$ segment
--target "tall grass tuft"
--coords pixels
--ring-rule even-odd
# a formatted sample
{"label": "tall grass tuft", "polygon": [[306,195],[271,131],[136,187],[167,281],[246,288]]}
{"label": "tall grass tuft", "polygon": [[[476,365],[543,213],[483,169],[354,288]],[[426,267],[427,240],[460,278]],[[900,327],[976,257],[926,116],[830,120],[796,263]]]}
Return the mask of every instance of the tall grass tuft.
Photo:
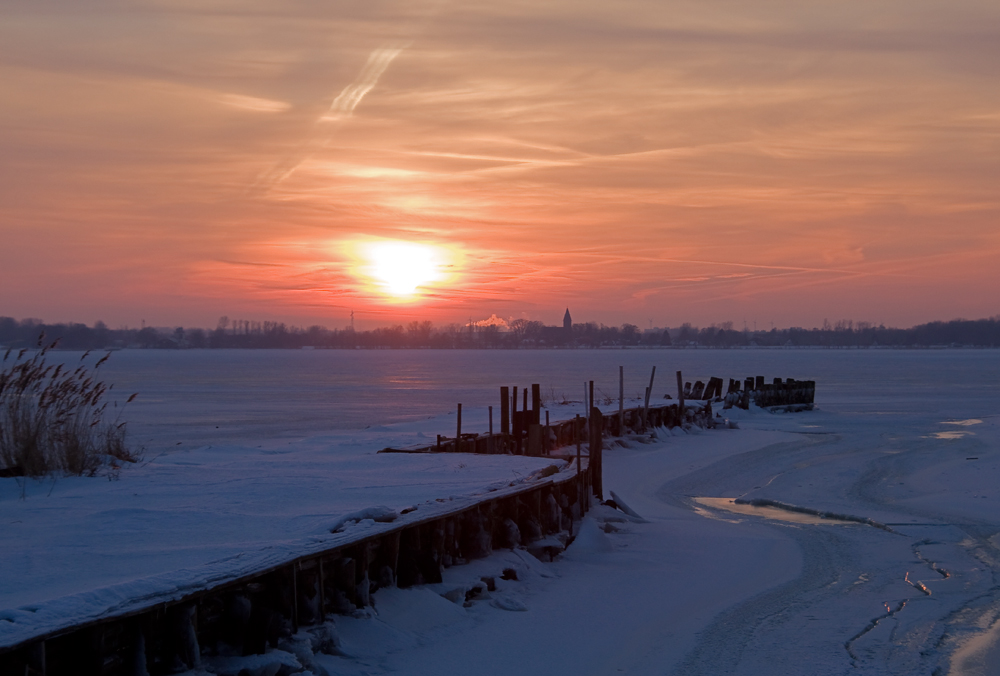
{"label": "tall grass tuft", "polygon": [[[117,472],[123,462],[133,463],[141,459],[141,450],[131,451],[126,442],[126,423],[120,420],[123,409],[114,402],[115,416],[110,417],[106,398],[112,387],[96,378],[98,370],[108,360],[110,353],[102,357],[90,368],[86,363],[89,352],[84,354],[76,368],[47,364],[47,353],[56,347],[56,343],[44,344],[44,334],[38,338],[37,350],[7,351],[0,366],[0,475],[38,477],[60,474],[93,476],[104,467],[111,473]],[[132,402],[137,395],[133,393],[125,404]]]}

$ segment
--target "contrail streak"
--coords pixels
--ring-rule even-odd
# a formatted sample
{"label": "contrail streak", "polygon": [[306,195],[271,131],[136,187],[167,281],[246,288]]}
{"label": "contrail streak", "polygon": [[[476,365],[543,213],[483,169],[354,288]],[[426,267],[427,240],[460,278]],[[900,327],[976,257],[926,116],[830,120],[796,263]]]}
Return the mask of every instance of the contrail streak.
{"label": "contrail streak", "polygon": [[325,113],[314,122],[311,137],[305,140],[297,153],[279,162],[259,178],[250,190],[267,192],[284,181],[330,139],[332,129],[317,134],[314,127],[322,122],[336,122],[349,117],[361,101],[374,87],[391,62],[404,50],[405,46],[397,48],[381,48],[374,50],[356,80],[342,90]]}
{"label": "contrail streak", "polygon": [[373,51],[357,79],[340,93],[333,102],[327,114],[320,118],[321,121],[329,121],[338,120],[351,115],[353,111],[367,93],[376,85],[379,78],[395,58],[402,52],[402,48],[382,48]]}

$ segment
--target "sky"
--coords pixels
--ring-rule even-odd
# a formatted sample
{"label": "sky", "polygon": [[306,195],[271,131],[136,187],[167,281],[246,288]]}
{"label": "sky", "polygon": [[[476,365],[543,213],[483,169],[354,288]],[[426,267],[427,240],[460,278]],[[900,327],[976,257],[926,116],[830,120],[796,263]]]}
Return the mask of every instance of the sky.
{"label": "sky", "polygon": [[993,0],[847,0],[596,1],[298,0],[4,0],[0,14],[0,315],[112,325],[214,326],[219,316],[343,327],[354,310],[359,328],[423,320],[445,323],[496,316],[559,323],[567,306],[576,321],[664,326],[722,323],[809,327],[844,318],[904,327],[928,321],[1000,315],[1000,5]]}

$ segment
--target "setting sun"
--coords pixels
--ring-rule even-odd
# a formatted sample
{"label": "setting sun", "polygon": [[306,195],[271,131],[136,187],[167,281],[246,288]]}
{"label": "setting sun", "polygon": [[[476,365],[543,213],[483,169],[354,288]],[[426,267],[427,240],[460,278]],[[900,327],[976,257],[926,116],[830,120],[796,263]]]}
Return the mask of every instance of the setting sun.
{"label": "setting sun", "polygon": [[364,249],[364,254],[368,264],[368,273],[377,283],[383,292],[396,297],[410,297],[417,293],[419,288],[428,284],[442,280],[444,276],[442,255],[438,248],[427,245],[401,241],[388,241],[368,244]]}

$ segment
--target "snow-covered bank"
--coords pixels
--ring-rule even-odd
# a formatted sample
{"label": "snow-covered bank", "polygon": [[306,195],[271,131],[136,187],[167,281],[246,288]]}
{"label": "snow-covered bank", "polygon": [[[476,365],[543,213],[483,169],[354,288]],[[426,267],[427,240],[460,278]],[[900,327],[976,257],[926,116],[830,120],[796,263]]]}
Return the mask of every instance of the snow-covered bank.
{"label": "snow-covered bank", "polygon": [[[989,660],[998,608],[997,506],[1000,464],[996,418],[963,427],[955,416],[929,418],[920,411],[900,412],[888,427],[882,415],[818,412],[792,415],[743,414],[740,431],[720,430],[662,439],[660,443],[606,451],[604,482],[650,523],[611,523],[617,530],[575,545],[553,564],[535,564],[525,581],[508,584],[503,591],[527,611],[510,613],[483,599],[421,627],[399,621],[398,604],[405,598],[408,618],[424,609],[434,618],[439,601],[407,592],[388,601],[392,609],[382,614],[378,592],[373,616],[336,620],[342,635],[341,655],[318,660],[332,673],[362,674],[557,673],[608,674],[852,674],[992,674],[997,665]],[[765,498],[782,503],[885,521],[892,531],[852,522],[798,523],[703,509],[690,499],[697,496]],[[970,433],[959,438],[938,438],[935,432],[958,427]]]}
{"label": "snow-covered bank", "polygon": [[[0,645],[13,643],[31,636],[161,596],[165,599],[184,591],[265,568],[302,554],[333,546],[353,533],[332,533],[350,516],[364,517],[363,508],[380,507],[393,514],[417,506],[417,517],[470,500],[499,488],[531,480],[534,474],[558,461],[520,456],[382,455],[355,448],[368,434],[350,438],[326,437],[292,443],[262,444],[260,448],[210,447],[162,454],[143,466],[126,468],[117,481],[75,477],[42,482],[0,479],[0,613]],[[349,532],[365,528],[365,521],[347,528]]]}

